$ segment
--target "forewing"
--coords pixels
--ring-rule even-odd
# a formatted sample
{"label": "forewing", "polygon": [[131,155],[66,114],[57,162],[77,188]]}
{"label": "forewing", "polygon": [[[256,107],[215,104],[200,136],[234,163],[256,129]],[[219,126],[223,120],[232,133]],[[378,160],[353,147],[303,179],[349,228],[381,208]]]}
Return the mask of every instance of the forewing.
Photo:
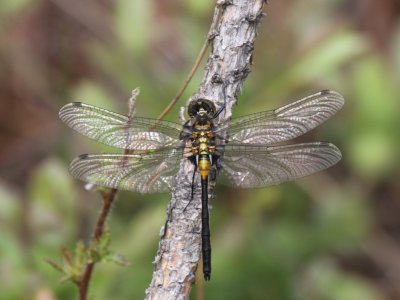
{"label": "forewing", "polygon": [[229,141],[235,143],[271,145],[289,140],[301,135],[314,128],[325,121],[337,112],[344,105],[344,98],[338,93],[333,91],[325,90],[274,110],[261,112],[235,119],[231,121],[228,129]]}
{"label": "forewing", "polygon": [[89,155],[85,154],[76,158],[71,162],[70,171],[74,177],[89,183],[112,188],[134,191],[141,193],[169,192],[174,185],[175,176],[179,167],[179,163],[182,157],[182,150],[170,149],[168,150],[157,151],[143,155],[129,155],[109,154]]}
{"label": "forewing", "polygon": [[182,126],[177,123],[145,118],[135,117],[129,118],[125,116],[93,106],[79,102],[73,102],[62,107],[59,113],[61,120],[66,123],[69,127],[90,138],[111,146],[124,149],[141,150],[151,150],[180,145],[179,136]]}
{"label": "forewing", "polygon": [[264,146],[230,145],[225,145],[224,155],[221,159],[222,170],[227,175],[229,183],[234,186],[245,188],[262,187],[277,184],[306,176],[325,169],[337,163],[341,158],[341,152],[335,145],[323,142],[308,143],[269,147]]}

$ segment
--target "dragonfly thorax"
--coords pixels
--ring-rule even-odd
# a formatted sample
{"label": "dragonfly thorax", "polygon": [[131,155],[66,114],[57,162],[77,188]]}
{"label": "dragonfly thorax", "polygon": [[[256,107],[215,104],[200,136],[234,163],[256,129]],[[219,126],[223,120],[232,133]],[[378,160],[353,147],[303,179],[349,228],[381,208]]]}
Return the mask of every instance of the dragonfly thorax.
{"label": "dragonfly thorax", "polygon": [[191,141],[190,146],[191,144],[191,151],[193,155],[209,155],[214,153],[215,151],[215,146],[214,135],[212,131],[194,131],[193,133],[192,131]]}

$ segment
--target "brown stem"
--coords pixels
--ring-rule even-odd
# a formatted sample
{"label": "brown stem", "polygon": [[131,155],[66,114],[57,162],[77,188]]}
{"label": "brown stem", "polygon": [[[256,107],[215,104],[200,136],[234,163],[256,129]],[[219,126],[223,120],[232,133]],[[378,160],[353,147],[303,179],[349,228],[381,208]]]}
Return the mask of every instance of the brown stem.
{"label": "brown stem", "polygon": [[[117,189],[111,189],[108,193],[104,195],[103,200],[103,206],[100,214],[98,218],[91,242],[99,240],[103,233],[106,220],[115,197],[116,193],[117,193]],[[87,294],[90,281],[93,270],[95,265],[95,261],[91,261],[86,264],[85,270],[79,284],[79,290],[80,300],[87,300]]]}

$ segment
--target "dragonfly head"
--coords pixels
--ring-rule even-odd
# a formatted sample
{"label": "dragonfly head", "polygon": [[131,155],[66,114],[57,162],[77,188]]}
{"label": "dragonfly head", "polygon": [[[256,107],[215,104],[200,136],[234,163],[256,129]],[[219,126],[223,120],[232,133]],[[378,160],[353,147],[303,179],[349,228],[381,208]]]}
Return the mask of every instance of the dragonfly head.
{"label": "dragonfly head", "polygon": [[205,117],[212,118],[216,112],[216,108],[213,102],[209,100],[205,99],[198,99],[190,102],[188,108],[188,113],[191,118],[196,117]]}

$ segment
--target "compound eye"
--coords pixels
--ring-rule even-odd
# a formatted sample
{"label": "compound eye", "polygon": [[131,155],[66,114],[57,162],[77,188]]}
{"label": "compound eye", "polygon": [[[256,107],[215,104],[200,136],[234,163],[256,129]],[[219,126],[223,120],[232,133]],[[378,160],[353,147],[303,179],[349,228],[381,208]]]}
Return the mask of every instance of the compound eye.
{"label": "compound eye", "polygon": [[199,109],[197,101],[193,101],[189,103],[188,108],[188,114],[191,118],[192,117],[196,116]]}
{"label": "compound eye", "polygon": [[209,104],[205,102],[203,104],[204,110],[206,110],[207,114],[210,114],[211,110],[212,110]]}

